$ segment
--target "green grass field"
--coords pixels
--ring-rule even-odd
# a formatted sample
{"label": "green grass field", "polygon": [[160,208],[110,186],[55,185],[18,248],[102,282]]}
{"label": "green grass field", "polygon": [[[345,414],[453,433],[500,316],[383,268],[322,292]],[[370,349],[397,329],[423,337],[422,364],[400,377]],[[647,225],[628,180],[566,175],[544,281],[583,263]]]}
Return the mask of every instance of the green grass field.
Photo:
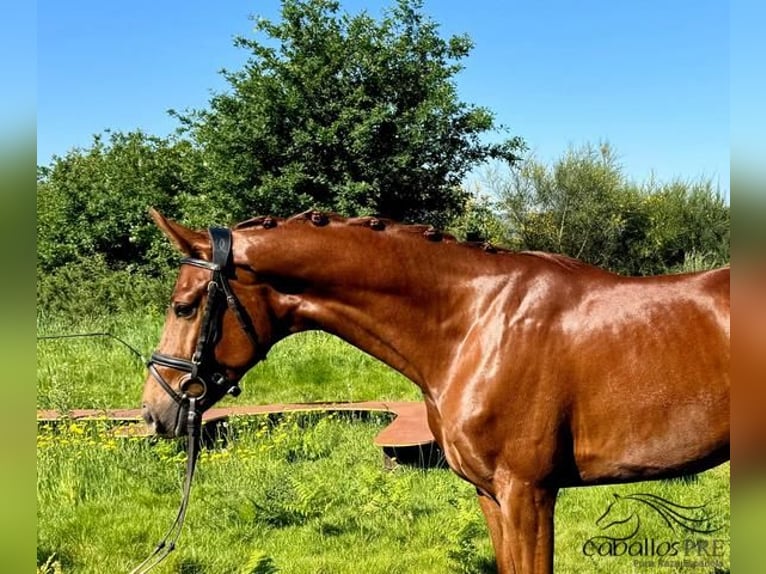
{"label": "green grass field", "polygon": [[[473,488],[446,469],[424,470],[402,467],[387,472],[372,438],[389,420],[384,416],[293,415],[276,422],[263,418],[232,419],[227,443],[202,452],[187,522],[179,547],[158,571],[166,573],[389,573],[494,572],[493,555]],[[38,572],[89,573],[126,572],[146,556],[170,525],[179,504],[185,453],[179,442],[115,436],[107,421],[40,425],[37,440]],[[564,490],[560,494],[556,519],[556,573],[677,572],[704,574],[729,571],[729,464],[701,474],[692,482],[670,481]],[[308,332],[277,345],[266,362],[247,377],[238,404],[326,400],[419,399],[417,388],[373,359],[328,336]],[[144,374],[141,364],[108,339],[40,343],[38,347],[38,407],[66,409],[77,407],[136,407],[139,403]],[[687,506],[704,504],[718,530],[713,534],[695,534],[669,528],[659,515],[643,512],[639,538],[658,542],[678,541],[679,554],[672,565],[660,565],[643,556],[585,556],[585,541],[603,533],[595,523],[614,499],[614,494],[651,493]],[[83,319],[78,324],[38,323],[38,333],[109,330],[148,352],[157,341],[162,319],[130,316],[95,322]],[[709,555],[713,548],[722,556],[701,556],[701,540]]]}
{"label": "green grass field", "polygon": [[[371,357],[337,338],[321,332],[307,332],[290,337],[274,347],[266,360],[249,372],[242,382],[243,394],[235,400],[236,404],[263,404],[293,402],[387,400],[420,400],[420,390],[405,378]],[[38,408],[68,410],[75,408],[135,408],[139,406],[146,372],[142,363],[123,346],[109,338],[90,338],[40,341],[37,346],[37,374]],[[164,317],[132,315],[95,319],[84,318],[75,323],[60,321],[38,321],[38,335],[107,331],[125,340],[148,356],[159,340]]]}

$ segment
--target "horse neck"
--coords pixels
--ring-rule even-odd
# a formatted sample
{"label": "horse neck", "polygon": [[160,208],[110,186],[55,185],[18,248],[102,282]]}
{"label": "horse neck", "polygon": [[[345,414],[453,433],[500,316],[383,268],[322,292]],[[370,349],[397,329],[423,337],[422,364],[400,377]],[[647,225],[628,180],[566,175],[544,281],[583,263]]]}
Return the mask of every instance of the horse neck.
{"label": "horse neck", "polygon": [[430,242],[418,234],[390,231],[375,232],[369,229],[338,225],[317,228],[310,225],[285,224],[283,228],[253,232],[248,240],[247,259],[254,269],[279,289],[279,282],[301,287],[281,299],[289,308],[286,332],[290,333],[315,328],[334,334],[377,358],[403,374],[427,392],[435,382],[437,370],[449,360],[456,339],[464,336],[459,322],[453,319],[469,284],[472,271],[464,257],[455,257],[455,248],[462,251],[465,247]]}

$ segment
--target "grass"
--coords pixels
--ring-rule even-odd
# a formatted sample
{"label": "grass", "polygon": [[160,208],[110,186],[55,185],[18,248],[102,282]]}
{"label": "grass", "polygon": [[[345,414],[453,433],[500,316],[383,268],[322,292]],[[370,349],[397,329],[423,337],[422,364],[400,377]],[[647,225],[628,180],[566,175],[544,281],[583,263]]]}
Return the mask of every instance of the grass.
{"label": "grass", "polygon": [[[263,404],[293,402],[387,400],[420,400],[420,392],[413,384],[375,359],[333,336],[320,332],[306,332],[291,337],[277,344],[270,352],[267,359],[249,372],[242,382],[243,394],[231,404]],[[142,363],[123,346],[109,338],[89,338],[37,341],[37,374],[38,408],[66,411],[76,408],[136,408],[139,404],[146,372]],[[76,321],[55,319],[38,320],[38,335],[107,331],[125,340],[148,356],[159,340],[164,317],[156,315],[126,314],[107,318],[82,318]]]}
{"label": "grass", "polygon": [[[192,495],[191,506],[179,547],[157,571],[168,573],[296,574],[494,572],[493,554],[473,488],[446,469],[423,470],[401,467],[386,472],[372,439],[387,422],[387,416],[319,415],[292,415],[275,422],[266,418],[236,418],[228,425],[229,439],[202,453]],[[185,454],[181,443],[115,435],[108,421],[65,423],[40,426],[37,441],[38,574],[96,573],[129,570],[147,555],[169,526],[179,505]],[[729,464],[701,474],[693,482],[671,481],[565,490],[560,493],[556,517],[556,573],[660,572],[726,573],[729,568]],[[237,404],[282,402],[392,399],[419,400],[418,388],[375,360],[328,335],[307,332],[276,345],[268,359],[247,376]],[[642,513],[641,538],[678,541],[683,551],[686,540],[721,540],[720,567],[649,567],[636,563],[637,557],[584,556],[583,546],[588,539],[603,533],[595,523],[617,494],[624,495],[647,491],[684,505],[705,504],[722,528],[713,535],[691,535],[669,529],[658,516]],[[142,365],[119,345],[105,338],[38,343],[38,407],[59,409],[136,407],[139,403],[145,372]],[[147,352],[158,342],[163,317],[127,313],[106,319],[39,320],[38,333],[110,331]]]}
{"label": "grass", "polygon": [[[400,467],[392,471],[383,470],[380,453],[372,444],[372,438],[387,421],[382,415],[363,420],[351,415],[313,415],[288,416],[276,423],[266,418],[235,418],[229,425],[229,438],[201,455],[186,526],[178,548],[158,571],[192,573],[233,573],[274,572],[302,574],[493,572],[493,554],[473,488],[446,469],[423,470]],[[91,423],[81,422],[42,427],[38,436],[38,564],[42,565],[55,554],[54,564],[65,574],[125,571],[142,560],[168,528],[179,502],[185,455],[181,443],[138,438],[116,438],[107,421]],[[724,541],[723,572],[728,568],[728,469],[728,464],[703,474],[691,484],[676,481],[565,490],[560,494],[556,520],[556,572],[575,573],[652,572],[633,567],[633,558],[585,557],[581,549],[587,539],[600,533],[595,523],[616,493],[651,492],[686,505],[705,503],[724,528],[713,536]],[[662,539],[685,536],[646,519],[644,536]],[[662,572],[684,571],[665,567]],[[709,568],[693,572],[714,572]]]}
{"label": "grass", "polygon": [[[461,510],[473,498],[471,489],[446,471],[428,472],[404,469],[386,473],[382,468],[380,454],[370,441],[385,419],[368,422],[332,415],[324,417],[288,417],[274,427],[265,418],[234,421],[231,431],[237,437],[227,446],[204,452],[192,496],[192,506],[180,549],[170,557],[166,572],[238,572],[255,557],[266,557],[282,572],[358,572],[361,565],[373,572],[447,571],[450,533],[444,520],[461,520]],[[63,572],[125,571],[144,557],[168,527],[178,503],[184,452],[175,442],[160,442],[153,446],[147,439],[115,439],[96,425],[74,423],[58,429],[44,428],[38,438],[38,516],[39,524],[38,561],[42,563],[55,551]],[[351,561],[349,548],[357,548]]]}

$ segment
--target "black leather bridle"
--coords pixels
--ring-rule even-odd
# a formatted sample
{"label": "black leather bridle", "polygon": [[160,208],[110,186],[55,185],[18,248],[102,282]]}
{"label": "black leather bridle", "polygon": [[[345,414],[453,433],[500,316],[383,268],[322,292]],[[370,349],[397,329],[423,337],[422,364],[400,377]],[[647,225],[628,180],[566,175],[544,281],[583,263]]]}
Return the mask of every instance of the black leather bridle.
{"label": "black leather bridle", "polygon": [[[154,352],[146,365],[157,382],[179,406],[179,414],[183,407],[188,407],[189,398],[194,396],[198,408],[205,409],[205,402],[211,405],[209,394],[212,389],[216,389],[218,398],[227,393],[237,397],[241,391],[237,382],[227,378],[222,367],[215,359],[214,350],[221,336],[223,314],[227,308],[232,311],[257,353],[259,349],[258,339],[250,319],[232,290],[228,280],[234,273],[231,230],[225,228],[211,227],[208,231],[211,239],[212,251],[211,261],[190,257],[184,258],[180,264],[190,265],[211,271],[211,278],[207,285],[207,297],[195,350],[190,359]],[[177,391],[171,387],[158,370],[157,365],[187,373]]]}
{"label": "black leather bridle", "polygon": [[[147,364],[150,373],[159,384],[178,405],[175,428],[175,435],[179,434],[182,422],[181,413],[186,409],[187,462],[182,501],[175,519],[170,528],[151,554],[133,570],[130,574],[143,574],[153,569],[174,550],[183,525],[189,501],[192,481],[200,448],[201,415],[206,406],[203,402],[208,398],[208,406],[217,399],[208,395],[210,389],[217,389],[220,397],[227,393],[237,396],[241,393],[237,382],[226,378],[223,367],[215,360],[214,351],[221,336],[223,315],[227,307],[233,312],[250,341],[256,354],[260,352],[257,336],[249,317],[231,289],[228,280],[234,273],[231,230],[214,227],[208,230],[211,239],[212,251],[211,261],[191,257],[183,259],[181,263],[212,271],[212,276],[207,285],[207,299],[195,350],[190,359],[154,352]],[[187,373],[176,392],[159,372],[157,365]]]}

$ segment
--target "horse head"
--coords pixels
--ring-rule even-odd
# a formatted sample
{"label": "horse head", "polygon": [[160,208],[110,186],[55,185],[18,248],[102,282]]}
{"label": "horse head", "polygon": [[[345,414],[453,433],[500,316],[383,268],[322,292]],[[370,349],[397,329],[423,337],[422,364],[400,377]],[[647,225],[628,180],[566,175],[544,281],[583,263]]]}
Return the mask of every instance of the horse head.
{"label": "horse head", "polygon": [[227,229],[211,228],[207,233],[189,229],[165,218],[155,210],[150,210],[154,221],[175,246],[185,255],[172,294],[159,347],[148,363],[149,373],[144,386],[142,412],[147,423],[158,434],[169,437],[185,434],[184,419],[188,413],[191,398],[200,415],[227,394],[239,395],[238,382],[245,373],[264,357],[270,348],[284,333],[279,331],[278,317],[285,316],[288,305],[283,295],[261,280],[252,268],[245,263],[243,251],[235,246],[234,232]]}
{"label": "horse head", "polygon": [[626,523],[636,516],[634,512],[631,512],[626,498],[614,493],[613,498],[601,516],[596,521],[596,525],[600,527],[603,531]]}

